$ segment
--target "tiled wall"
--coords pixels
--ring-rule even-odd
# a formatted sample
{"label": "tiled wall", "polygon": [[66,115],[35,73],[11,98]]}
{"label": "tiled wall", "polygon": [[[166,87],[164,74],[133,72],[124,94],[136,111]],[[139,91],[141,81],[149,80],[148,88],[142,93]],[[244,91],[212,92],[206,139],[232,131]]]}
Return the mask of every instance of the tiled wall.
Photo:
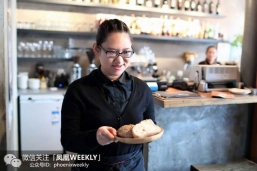
{"label": "tiled wall", "polygon": [[[59,5],[35,4],[21,2],[17,4],[18,12],[17,19],[21,21],[25,19],[33,21],[34,20],[39,20],[34,17],[50,17],[52,21],[58,20],[59,21],[69,21],[73,22],[88,21],[92,22],[92,25],[95,22],[93,18],[95,13],[105,13],[121,15],[131,15],[132,12],[130,12],[123,10],[119,10],[95,8],[88,8],[72,6]],[[195,62],[196,63],[205,59],[205,50],[208,46],[213,44],[196,43],[174,42],[164,41],[134,40],[133,45],[136,51],[140,48],[146,44],[149,45],[155,54],[159,69],[159,71],[166,70],[170,70],[174,75],[178,69],[179,70],[183,69],[185,62],[182,56],[185,52],[193,52],[198,54],[198,57]],[[219,23],[221,27],[221,32],[224,33],[226,39],[230,41],[234,39],[235,35],[243,32],[244,16],[244,12],[245,2],[241,0],[236,0],[232,1],[221,1],[222,18],[202,18],[199,20],[212,23]],[[31,72],[35,69],[31,67],[31,63],[27,62],[19,62],[18,67],[18,71],[30,70]],[[144,14],[149,17],[159,17],[160,14],[136,12],[134,13],[136,16],[140,16]],[[64,67],[68,73],[72,63],[70,62],[61,62],[63,63],[58,63],[59,67]],[[85,47],[91,47],[94,42],[94,37],[86,38]],[[83,67],[85,75],[85,69],[88,65],[87,58],[82,58],[80,63]],[[55,36],[51,39],[56,39],[57,42],[64,45],[67,40]],[[46,67],[53,70],[57,68],[55,63],[47,64]],[[47,11],[47,16],[43,14]],[[39,10],[45,10],[43,11],[37,11]],[[54,15],[52,11],[55,11]],[[187,74],[190,71],[186,71]]]}

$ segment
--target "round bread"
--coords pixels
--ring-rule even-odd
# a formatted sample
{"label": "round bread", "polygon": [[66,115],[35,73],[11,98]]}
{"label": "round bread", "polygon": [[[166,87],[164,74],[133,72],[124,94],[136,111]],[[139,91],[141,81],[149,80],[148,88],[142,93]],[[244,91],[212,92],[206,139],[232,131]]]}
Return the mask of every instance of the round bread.
{"label": "round bread", "polygon": [[159,126],[155,125],[153,121],[149,119],[145,120],[144,120],[134,126],[132,130],[132,134],[134,138],[143,138],[152,136],[157,134],[161,132],[162,130]]}
{"label": "round bread", "polygon": [[128,124],[130,125],[125,125],[119,128],[117,132],[117,133],[119,137],[128,138],[132,138],[133,137],[132,130],[132,128],[135,126],[132,124]]}

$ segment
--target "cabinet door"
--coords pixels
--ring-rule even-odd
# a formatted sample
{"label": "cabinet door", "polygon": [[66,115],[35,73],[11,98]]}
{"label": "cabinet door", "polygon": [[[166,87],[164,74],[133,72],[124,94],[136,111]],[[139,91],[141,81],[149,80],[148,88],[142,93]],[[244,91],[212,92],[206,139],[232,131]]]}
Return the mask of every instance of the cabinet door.
{"label": "cabinet door", "polygon": [[62,100],[29,100],[27,101],[22,101],[20,104],[20,127],[21,135],[20,133],[21,143],[21,149],[26,155],[26,151],[30,151],[31,154],[38,151],[42,151],[40,153],[46,154],[50,154],[61,153],[63,149],[62,148],[60,141],[61,114],[61,110]]}

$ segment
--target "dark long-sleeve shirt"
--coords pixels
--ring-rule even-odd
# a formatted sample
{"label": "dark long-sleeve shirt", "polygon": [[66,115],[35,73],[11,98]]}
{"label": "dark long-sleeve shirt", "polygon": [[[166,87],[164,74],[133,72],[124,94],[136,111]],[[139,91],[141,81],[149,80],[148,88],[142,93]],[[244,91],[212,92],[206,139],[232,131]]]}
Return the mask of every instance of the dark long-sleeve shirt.
{"label": "dark long-sleeve shirt", "polygon": [[101,71],[99,68],[97,71],[98,78],[99,83],[103,85],[101,89],[102,93],[104,93],[106,99],[116,112],[117,113],[120,115],[124,110],[127,104],[131,94],[132,90],[132,79],[125,71],[118,80],[114,81],[109,80]]}
{"label": "dark long-sleeve shirt", "polygon": [[154,111],[154,104],[151,91],[147,85],[141,80],[130,75],[132,88],[130,86],[131,93],[127,103],[123,111],[119,112],[116,111],[106,98],[106,92],[103,93],[103,88],[104,84],[99,76],[99,70],[94,70],[87,76],[75,81],[69,86],[64,98],[62,107],[61,138],[61,142],[65,150],[78,153],[97,154],[101,154],[101,156],[117,156],[133,152],[141,149],[142,145],[131,145],[118,142],[119,143],[114,143],[104,146],[99,145],[96,139],[96,133],[98,128],[102,126],[110,126],[116,129],[126,124],[134,124],[138,123],[144,119],[151,119],[155,122]]}

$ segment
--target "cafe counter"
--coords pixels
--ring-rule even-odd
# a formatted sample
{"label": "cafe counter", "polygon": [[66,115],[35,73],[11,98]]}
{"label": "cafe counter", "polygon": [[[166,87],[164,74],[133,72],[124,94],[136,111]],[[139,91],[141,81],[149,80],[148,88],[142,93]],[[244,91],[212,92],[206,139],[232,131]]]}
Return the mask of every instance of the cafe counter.
{"label": "cafe counter", "polygon": [[220,105],[231,104],[240,104],[257,103],[257,95],[234,95],[234,98],[213,98],[211,97],[211,93],[205,93],[199,92],[199,93],[201,97],[199,98],[169,98],[169,99],[154,97],[154,100],[155,104],[160,106],[164,108],[176,107],[180,107],[199,106]]}
{"label": "cafe counter", "polygon": [[157,124],[164,129],[164,133],[161,138],[153,142],[144,145],[144,154],[147,171],[190,171],[191,165],[200,165],[205,164],[224,163],[246,158],[249,151],[250,130],[253,106],[250,104],[257,102],[257,95],[237,95],[232,99],[212,98],[210,93],[200,93],[201,97],[197,98],[177,98],[165,99],[158,97],[154,97],[155,105],[155,115]]}

